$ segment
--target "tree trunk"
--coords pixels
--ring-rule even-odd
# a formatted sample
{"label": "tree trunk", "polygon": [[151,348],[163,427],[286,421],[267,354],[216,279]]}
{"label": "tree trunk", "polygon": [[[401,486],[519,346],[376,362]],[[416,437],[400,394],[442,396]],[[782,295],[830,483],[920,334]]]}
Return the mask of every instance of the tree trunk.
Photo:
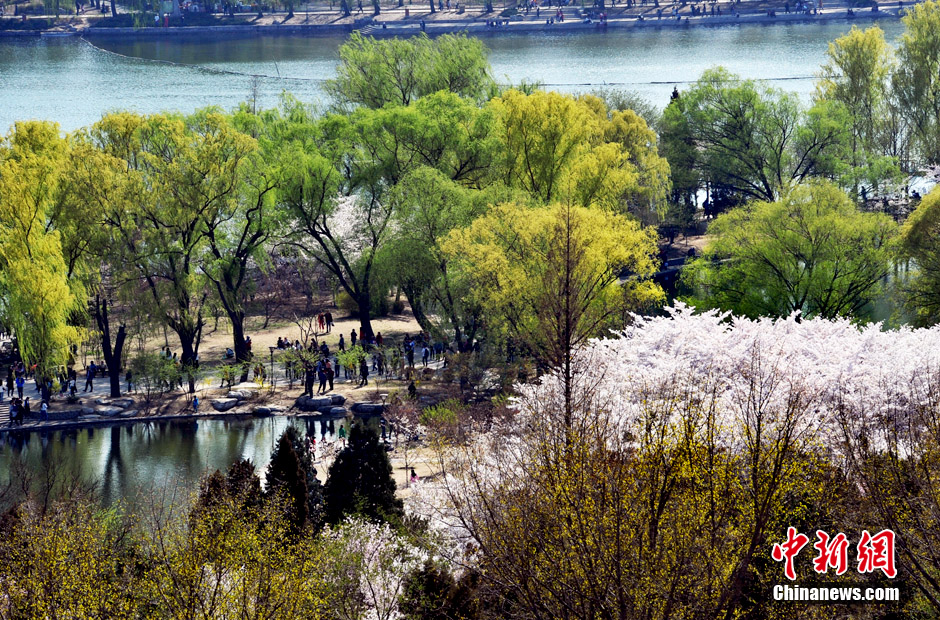
{"label": "tree trunk", "polygon": [[436,13],[436,9],[435,7],[434,0],[429,0],[431,14]]}
{"label": "tree trunk", "polygon": [[379,0],[373,0],[374,13],[374,17],[380,15],[381,11],[380,7]]}
{"label": "tree trunk", "polygon": [[402,289],[408,299],[410,305],[415,319],[423,330],[430,334],[432,331],[432,326],[428,318],[423,309],[423,304],[418,294],[410,287],[405,286]]}
{"label": "tree trunk", "polygon": [[371,298],[369,293],[366,292],[359,295],[357,300],[358,306],[358,312],[360,323],[360,329],[359,338],[363,341],[371,341],[374,335],[371,324]]}
{"label": "tree trunk", "polygon": [[195,393],[195,375],[197,347],[197,330],[180,329],[175,330],[180,340],[182,353],[180,359],[182,370],[187,374],[189,393]]}
{"label": "tree trunk", "polygon": [[116,17],[118,14],[116,8],[116,0],[112,0],[111,3],[111,9],[112,17]]}
{"label": "tree trunk", "polygon": [[244,333],[244,312],[231,313],[229,317],[232,323],[234,344],[235,359],[237,363],[242,365],[242,372],[240,382],[246,382],[248,379],[248,364],[252,358],[252,352],[248,350]]}
{"label": "tree trunk", "polygon": [[110,325],[107,304],[107,300],[95,295],[95,317],[97,325],[102,337],[102,353],[107,366],[110,384],[110,397],[116,398],[121,396],[120,386],[123,349],[126,338],[126,329],[124,324],[120,324],[113,346],[111,342]]}

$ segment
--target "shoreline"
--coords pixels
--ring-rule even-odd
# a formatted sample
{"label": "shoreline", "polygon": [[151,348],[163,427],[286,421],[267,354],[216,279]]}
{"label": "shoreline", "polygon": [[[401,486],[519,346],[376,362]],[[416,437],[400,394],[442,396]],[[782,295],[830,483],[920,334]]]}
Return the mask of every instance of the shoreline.
{"label": "shoreline", "polygon": [[[635,16],[609,18],[606,23],[583,23],[576,19],[548,24],[539,19],[509,18],[508,25],[497,27],[487,26],[487,18],[470,16],[462,19],[445,19],[426,21],[424,31],[430,36],[464,32],[478,37],[510,35],[553,34],[579,34],[612,30],[649,29],[676,29],[754,25],[770,26],[788,24],[826,23],[837,21],[870,23],[885,19],[896,20],[903,16],[903,7],[894,7],[873,12],[869,9],[860,9],[850,16],[845,8],[825,9],[816,15],[779,13],[773,17],[763,14],[708,16],[688,16],[682,13],[681,18],[639,19]],[[415,15],[406,19],[357,19],[357,23],[259,24],[237,24],[202,26],[174,26],[161,28],[107,27],[90,26],[65,30],[50,29],[38,30],[0,30],[0,38],[40,37],[45,38],[73,37],[150,39],[199,37],[226,38],[265,36],[346,36],[357,30],[363,34],[375,37],[415,36],[421,33],[421,16]],[[389,11],[379,17],[387,17],[394,12]]]}
{"label": "shoreline", "polygon": [[[294,412],[283,411],[264,414],[247,412],[241,412],[228,414],[216,411],[130,417],[102,417],[95,419],[52,421],[26,423],[21,426],[0,426],[0,440],[10,435],[51,433],[55,432],[115,426],[129,426],[142,423],[183,422],[197,422],[202,419],[225,420],[246,420],[265,419],[273,417],[340,419],[349,416],[330,416],[318,413],[298,411]],[[352,417],[367,418],[369,414],[357,414]]]}

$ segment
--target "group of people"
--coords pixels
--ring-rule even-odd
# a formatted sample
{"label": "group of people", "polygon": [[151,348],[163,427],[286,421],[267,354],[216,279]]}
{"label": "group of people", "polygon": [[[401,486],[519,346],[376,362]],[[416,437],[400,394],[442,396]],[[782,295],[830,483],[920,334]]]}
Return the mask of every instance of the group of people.
{"label": "group of people", "polygon": [[[20,398],[15,397],[10,401],[8,426],[18,426],[22,425],[24,419],[31,416],[30,397]],[[40,407],[40,413],[39,420],[44,421],[48,420],[48,402],[42,399]]]}
{"label": "group of people", "polygon": [[[21,361],[9,366],[5,384],[6,394],[10,401],[8,426],[22,425],[24,419],[31,416],[30,397],[24,396],[25,384],[28,376],[35,376],[36,366],[28,367]],[[40,408],[40,420],[48,420],[48,399],[43,397]],[[0,402],[4,399],[3,389],[0,387]],[[41,382],[37,381],[37,391],[41,386]]]}

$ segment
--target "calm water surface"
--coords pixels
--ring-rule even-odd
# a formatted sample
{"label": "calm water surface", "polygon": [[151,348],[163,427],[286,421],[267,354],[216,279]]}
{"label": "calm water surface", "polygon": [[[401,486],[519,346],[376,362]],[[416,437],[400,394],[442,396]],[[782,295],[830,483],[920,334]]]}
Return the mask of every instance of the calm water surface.
{"label": "calm water surface", "polygon": [[276,442],[288,425],[293,424],[305,434],[310,433],[316,438],[319,448],[335,440],[342,419],[333,419],[332,433],[328,423],[313,419],[275,416],[266,418],[242,419],[208,419],[143,423],[37,433],[7,434],[0,436],[0,484],[4,484],[21,471],[13,464],[23,463],[34,478],[49,470],[79,475],[87,481],[97,482],[105,505],[122,499],[132,508],[145,508],[153,497],[162,505],[186,500],[197,487],[200,477],[207,471],[224,470],[234,461],[245,458],[250,459],[260,471],[266,467]]}
{"label": "calm water surface", "polygon": [[[74,38],[22,40],[0,39],[0,128],[7,128],[16,119],[37,118],[55,120],[67,131],[90,124],[108,110],[129,109],[147,113],[171,109],[186,112],[211,104],[229,109],[248,99],[255,81],[260,105],[273,106],[283,91],[289,91],[308,103],[321,101],[323,80],[334,76],[337,49],[343,38],[266,36],[247,38],[130,41],[97,39],[90,43]],[[697,79],[705,69],[720,64],[746,77],[774,80],[776,85],[808,97],[813,87],[813,75],[824,60],[828,42],[850,29],[847,22],[831,23],[625,31],[616,29],[607,33],[487,37],[495,76],[502,81],[539,80],[559,90],[578,91],[609,83],[637,92],[659,106],[664,106],[672,89]],[[903,31],[900,22],[885,20],[880,23],[890,41]]]}

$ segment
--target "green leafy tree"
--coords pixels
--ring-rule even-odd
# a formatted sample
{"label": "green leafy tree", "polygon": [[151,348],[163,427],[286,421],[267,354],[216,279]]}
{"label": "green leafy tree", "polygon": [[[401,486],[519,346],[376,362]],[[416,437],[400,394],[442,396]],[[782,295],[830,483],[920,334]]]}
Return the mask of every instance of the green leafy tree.
{"label": "green leafy tree", "polygon": [[[663,132],[675,135],[673,143],[677,146],[674,163],[679,166],[685,161],[695,161],[704,181],[711,187],[722,187],[744,199],[775,200],[791,186],[813,177],[835,177],[848,156],[850,123],[843,105],[824,101],[805,111],[796,96],[734,75],[722,68],[708,70],[688,91],[672,101],[664,116]],[[697,151],[694,160],[682,145],[690,138]]]}
{"label": "green leafy tree", "polygon": [[403,516],[403,503],[395,496],[396,486],[392,476],[392,467],[387,454],[375,431],[358,422],[351,429],[347,446],[338,455],[329,470],[329,475],[323,491],[326,523],[337,524],[348,516],[358,515],[372,520],[397,521]]}
{"label": "green leafy tree", "polygon": [[[407,296],[416,319],[426,331],[440,335],[448,328],[453,332],[455,341],[460,341],[465,335],[472,339],[480,323],[479,307],[470,299],[467,280],[460,277],[459,271],[452,268],[452,259],[443,246],[444,238],[454,229],[466,226],[486,212],[488,205],[500,199],[501,188],[493,185],[485,191],[471,190],[452,180],[439,170],[427,167],[420,167],[411,172],[392,190],[390,198],[395,205],[396,236],[389,245],[388,258],[394,268],[403,291]],[[442,322],[435,321],[432,316],[441,318]]]}
{"label": "green leafy tree", "polygon": [[70,322],[72,315],[81,308],[85,295],[80,278],[70,279],[68,266],[63,253],[62,235],[50,222],[68,164],[68,143],[59,134],[58,126],[49,122],[16,123],[11,133],[0,144],[0,319],[16,337],[20,355],[27,364],[38,364],[40,377],[67,362],[69,346],[78,341],[80,333]]}
{"label": "green leafy tree", "polygon": [[[525,344],[544,367],[559,369],[565,382],[566,413],[570,413],[573,375],[572,352],[588,340],[623,325],[629,311],[657,305],[664,299],[661,288],[649,280],[657,265],[656,232],[622,215],[608,213],[599,209],[561,204],[534,208],[506,202],[495,207],[467,227],[453,231],[446,241],[445,250],[471,284],[469,297],[481,307],[493,333],[511,337]],[[618,280],[626,271],[630,275],[623,284]]]}
{"label": "green leafy tree", "polygon": [[473,99],[481,99],[488,91],[492,84],[486,46],[478,39],[462,35],[445,34],[432,40],[423,33],[416,37],[377,39],[354,32],[339,50],[340,64],[337,68],[337,77],[327,82],[326,89],[341,107],[350,104],[379,109],[388,104],[406,106],[421,97],[442,90],[448,91]]}
{"label": "green leafy tree", "polygon": [[669,170],[667,162],[658,155],[656,135],[637,114],[631,111],[608,110],[603,101],[589,94],[578,98],[553,92],[536,91],[530,94],[511,89],[489,103],[499,118],[497,130],[501,143],[500,175],[505,185],[522,190],[540,204],[568,202],[582,206],[592,205],[614,212],[629,212],[648,222],[664,205],[669,187]]}
{"label": "green leafy tree", "polygon": [[[136,280],[144,291],[154,311],[180,339],[182,365],[189,376],[190,392],[196,391],[193,370],[197,365],[198,351],[210,298],[206,272],[209,238],[237,215],[246,162],[256,148],[254,139],[236,130],[225,115],[210,109],[185,117],[158,115],[144,117],[130,113],[109,114],[93,127],[91,134],[103,151],[126,162],[128,183],[136,186],[138,199],[133,205],[117,204],[106,212],[105,219],[130,280]],[[214,243],[218,249],[223,243],[217,238]]]}
{"label": "green leafy tree", "polygon": [[847,186],[852,187],[855,196],[866,195],[872,190],[876,190],[880,182],[900,175],[896,159],[888,156],[900,150],[894,139],[892,117],[897,112],[890,97],[890,75],[894,67],[893,55],[881,29],[876,26],[863,31],[854,26],[850,32],[829,44],[828,61],[821,69],[816,95],[817,101],[837,101],[847,110],[851,124],[851,147],[846,176]]}
{"label": "green leafy tree", "polygon": [[678,205],[683,205],[687,211],[694,212],[697,200],[696,194],[701,185],[701,174],[699,168],[698,153],[684,99],[676,92],[673,99],[663,112],[660,148],[660,153],[669,162],[672,189],[671,202]]}
{"label": "green leafy tree", "polygon": [[421,166],[433,166],[459,184],[474,187],[487,183],[494,145],[490,132],[492,111],[482,110],[451,93],[434,93],[409,106],[378,109],[361,108],[348,115],[335,114],[318,119],[305,107],[293,104],[267,118],[265,144],[282,163],[279,200],[293,219],[295,231],[291,238],[295,245],[326,268],[357,307],[362,338],[372,337],[371,312],[376,294],[384,298],[388,289],[375,290],[384,275],[377,259],[392,237],[391,225],[396,205],[388,193],[412,170]]}
{"label": "green leafy tree", "polygon": [[697,291],[692,301],[697,306],[719,308],[750,317],[765,316],[782,317],[798,311],[807,317],[841,317],[864,318],[866,306],[880,295],[882,281],[890,269],[889,242],[896,231],[896,224],[886,215],[860,212],[844,192],[827,182],[813,182],[795,188],[775,202],[754,201],[719,216],[709,228],[710,241],[701,257],[689,266],[682,277]]}
{"label": "green leafy tree", "polygon": [[906,304],[915,318],[916,323],[922,325],[932,325],[940,321],[940,242],[940,190],[934,188],[921,202],[902,227],[898,247],[901,257],[907,260],[910,270],[902,282],[901,288]]}
{"label": "green leafy tree", "polygon": [[900,38],[897,53],[898,63],[892,82],[899,104],[910,120],[913,140],[923,159],[932,164],[940,162],[940,38],[936,37],[940,29],[940,3],[935,0],[927,0],[912,6],[902,20],[907,30]]}

